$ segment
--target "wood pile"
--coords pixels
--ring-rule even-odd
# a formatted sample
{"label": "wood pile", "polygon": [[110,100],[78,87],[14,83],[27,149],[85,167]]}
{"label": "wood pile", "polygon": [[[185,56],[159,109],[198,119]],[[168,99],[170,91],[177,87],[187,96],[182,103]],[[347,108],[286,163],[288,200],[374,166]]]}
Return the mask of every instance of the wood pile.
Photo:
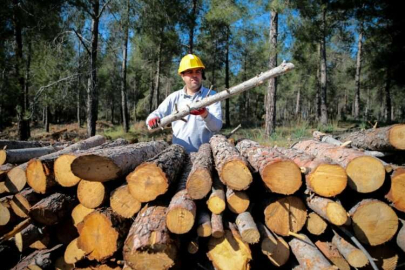
{"label": "wood pile", "polygon": [[[130,144],[124,140],[108,142],[101,136],[91,138],[18,164],[0,165],[0,257],[6,269],[43,269],[47,268],[72,269],[262,269],[274,267],[285,269],[394,269],[405,262],[405,228],[402,224],[405,217],[405,164],[390,164],[383,160],[395,147],[395,154],[404,154],[405,125],[397,125],[380,132],[366,131],[362,142],[349,145],[335,137],[333,144],[322,141],[326,134],[313,140],[301,141],[289,148],[263,146],[246,138],[233,143],[222,135],[215,135],[195,153],[187,154],[181,146],[158,141]],[[370,155],[366,151],[384,151],[382,159]],[[373,141],[370,134],[375,134],[377,142]]]}

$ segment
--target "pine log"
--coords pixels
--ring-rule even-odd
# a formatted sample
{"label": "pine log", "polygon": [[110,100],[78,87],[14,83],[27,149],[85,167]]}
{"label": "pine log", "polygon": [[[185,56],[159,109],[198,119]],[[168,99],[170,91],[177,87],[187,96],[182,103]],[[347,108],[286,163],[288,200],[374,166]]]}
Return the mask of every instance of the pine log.
{"label": "pine log", "polygon": [[199,210],[197,218],[197,223],[196,221],[197,227],[197,235],[200,237],[207,237],[211,236],[212,231],[211,218],[207,211],[201,210]]}
{"label": "pine log", "polygon": [[264,255],[266,255],[272,264],[278,267],[283,266],[288,260],[290,256],[290,250],[289,246],[282,237],[272,233],[271,231],[267,229],[265,225],[261,223],[257,223],[260,233],[262,241],[261,242],[261,250]]}
{"label": "pine log", "polygon": [[225,230],[224,235],[219,238],[211,237],[208,243],[208,249],[207,256],[212,262],[215,269],[228,270],[245,270],[250,269],[249,262],[252,258],[250,249],[247,243],[243,242],[238,232],[234,229],[233,231]]}
{"label": "pine log", "polygon": [[352,224],[355,235],[360,242],[373,246],[382,244],[393,238],[398,228],[398,217],[394,210],[387,204],[378,200],[366,199],[361,201],[350,210],[349,213],[352,219]]}
{"label": "pine log", "polygon": [[56,260],[59,256],[62,251],[62,244],[59,244],[50,249],[39,250],[35,251],[21,260],[12,270],[27,269],[32,269],[30,270],[37,269],[49,269],[53,267],[55,263]]}
{"label": "pine log", "polygon": [[246,139],[237,143],[236,147],[243,157],[247,159],[254,169],[260,173],[262,179],[266,185],[272,192],[287,195],[295,193],[302,185],[302,180],[300,168],[292,161],[287,158],[277,150],[267,147],[262,146],[256,142]]}
{"label": "pine log", "polygon": [[101,182],[83,180],[79,182],[77,189],[77,197],[80,203],[81,204],[86,207],[94,209],[101,206],[107,199],[107,192],[105,187],[103,183]]}
{"label": "pine log", "polygon": [[24,149],[4,150],[0,150],[0,165],[7,163],[17,164],[26,162],[33,158],[37,158],[60,150],[62,149],[58,147],[48,146],[49,147],[31,148]]}
{"label": "pine log", "polygon": [[288,196],[282,198],[276,199],[268,204],[264,211],[265,219],[265,224],[271,231],[276,233],[282,236],[289,236],[291,232],[295,233],[300,231],[305,224],[307,215],[305,206],[301,199],[297,197],[293,196]]}
{"label": "pine log", "polygon": [[30,225],[15,235],[14,240],[15,243],[19,251],[22,252],[35,242],[41,239],[45,236],[46,232],[46,227],[34,225],[35,224],[30,224]]}
{"label": "pine log", "polygon": [[235,223],[236,223],[238,230],[243,240],[244,241],[250,244],[258,243],[260,239],[260,233],[252,216],[249,212],[243,212],[237,216]]}
{"label": "pine log", "polygon": [[102,261],[110,257],[118,250],[122,247],[124,239],[128,232],[130,225],[130,221],[117,215],[109,208],[101,208],[86,216],[83,221],[78,227],[79,234],[78,243],[78,247],[84,251],[88,259],[93,260]]}
{"label": "pine log", "polygon": [[332,242],[347,261],[350,265],[357,268],[362,267],[363,267],[369,263],[367,258],[365,254],[359,249],[355,247],[337,234],[336,233],[332,239]]}
{"label": "pine log", "polygon": [[126,177],[128,184],[129,191],[134,198],[141,202],[148,202],[153,200],[158,196],[166,193],[170,185],[172,185],[176,180],[180,173],[186,158],[186,153],[183,147],[177,144],[173,144],[152,158],[138,166],[135,170]]}
{"label": "pine log", "polygon": [[124,262],[133,269],[144,269],[148,270],[153,269],[167,269],[173,266],[177,257],[178,249],[177,241],[172,239],[166,226],[165,217],[166,207],[158,206],[145,206],[138,214],[127,236],[123,250]]}
{"label": "pine log", "polygon": [[248,209],[250,202],[248,195],[243,191],[235,191],[229,188],[227,188],[226,193],[226,200],[228,208],[234,213],[239,214],[244,212]]}
{"label": "pine log", "polygon": [[214,177],[214,182],[212,187],[212,191],[207,201],[207,205],[209,210],[213,213],[218,215],[224,211],[226,207],[225,196],[224,188],[223,184],[219,181],[218,177]]}
{"label": "pine log", "polygon": [[61,186],[66,187],[71,187],[76,185],[82,179],[74,175],[71,169],[71,165],[76,158],[81,155],[87,155],[104,149],[127,145],[128,141],[120,138],[116,140],[111,142],[106,142],[101,145],[85,150],[67,154],[62,155],[57,158],[54,163],[54,167],[55,179]]}
{"label": "pine log", "polygon": [[42,194],[50,193],[50,192],[54,186],[58,185],[54,178],[53,165],[53,159],[46,161],[41,161],[37,159],[33,159],[28,162],[27,171],[26,169],[27,175],[27,182],[30,187],[36,192]]}
{"label": "pine log", "polygon": [[379,269],[388,270],[393,270],[397,269],[398,262],[399,258],[399,256],[397,252],[391,245],[387,244],[385,245],[381,245],[373,247],[368,247],[368,249],[367,250],[375,261],[376,264]]}
{"label": "pine log", "polygon": [[85,258],[86,254],[83,250],[78,247],[78,238],[76,238],[71,242],[70,242],[65,251],[64,255],[64,259],[66,263],[70,264],[74,264],[81,260]]}
{"label": "pine log", "polygon": [[369,150],[382,151],[405,150],[405,124],[400,124],[396,125],[393,125],[381,128],[362,130],[364,131],[353,132],[339,135],[338,139],[342,141],[351,141],[351,145],[358,148]]}
{"label": "pine log", "polygon": [[190,173],[187,180],[186,188],[190,197],[194,200],[202,199],[208,194],[211,189],[212,185],[212,168],[213,164],[211,146],[207,143],[201,145],[198,151],[193,160],[193,165]]}
{"label": "pine log", "polygon": [[71,213],[71,218],[72,216],[74,226],[77,227],[78,224],[81,223],[86,216],[94,211],[94,209],[88,208],[79,203],[79,204],[74,207]]}
{"label": "pine log", "polygon": [[24,229],[31,224],[32,224],[32,220],[29,218],[27,218],[15,226],[14,227],[11,231],[9,231],[1,236],[0,239],[0,244],[10,239],[16,235],[18,233]]}
{"label": "pine log", "polygon": [[301,267],[305,269],[335,269],[308,237],[302,234],[300,234],[305,240],[294,238],[289,242],[291,249],[298,261]]}
{"label": "pine log", "polygon": [[345,224],[349,224],[350,220],[347,212],[340,203],[338,203],[330,199],[325,198],[317,196],[308,196],[307,199],[307,204],[309,208],[326,220],[335,225],[340,226]]}
{"label": "pine log", "polygon": [[0,149],[5,149],[3,148],[10,149],[16,149],[35,148],[49,146],[50,146],[51,143],[50,142],[40,141],[22,141],[4,140],[0,140]]}
{"label": "pine log", "polygon": [[321,143],[313,140],[308,140],[306,141],[302,141],[294,145],[293,147],[307,152],[312,155],[330,158],[345,169],[348,177],[348,183],[351,188],[361,193],[370,193],[380,188],[384,182],[386,172],[383,164],[379,159],[366,155],[360,151],[356,150],[337,147],[325,143]]}
{"label": "pine log", "polygon": [[229,143],[225,136],[218,134],[210,138],[210,143],[215,163],[216,169],[220,178],[221,182],[230,188],[236,190],[244,190],[248,188],[251,183],[253,179],[246,160],[240,154],[237,149],[233,145]]}
{"label": "pine log", "polygon": [[166,225],[169,231],[176,234],[184,234],[190,231],[194,224],[196,215],[196,205],[187,193],[189,192],[185,189],[176,193],[172,198],[167,210],[166,215]]}
{"label": "pine log", "polygon": [[387,199],[391,202],[393,207],[400,211],[405,212],[405,195],[404,197],[405,191],[405,168],[397,168],[391,176],[391,187],[389,192],[386,196]]}
{"label": "pine log", "polygon": [[315,244],[322,253],[328,259],[336,266],[341,270],[350,270],[350,266],[346,260],[340,253],[337,248],[333,243],[329,242],[323,242],[318,240]]}
{"label": "pine log", "polygon": [[118,147],[103,149],[87,154],[79,155],[71,164],[71,169],[74,175],[80,178],[92,181],[96,181],[103,182],[119,178],[126,175],[135,169],[138,165],[163,151],[169,145],[163,141],[152,141],[150,142],[144,142]]}
{"label": "pine log", "polygon": [[29,212],[29,216],[34,220],[42,224],[47,225],[53,225],[58,223],[65,218],[69,216],[73,208],[76,203],[76,198],[73,196],[59,193],[55,193],[43,199],[33,206]]}
{"label": "pine log", "polygon": [[404,222],[405,221],[401,220],[402,226],[398,233],[398,234],[396,238],[396,242],[399,247],[405,252],[405,227]]}
{"label": "pine log", "polygon": [[10,205],[12,209],[16,215],[23,218],[27,218],[32,205],[36,204],[36,203],[42,199],[42,198],[43,197],[36,193],[33,189],[30,188],[22,190],[20,193],[15,194],[11,200],[10,201]]}
{"label": "pine log", "polygon": [[327,225],[326,221],[317,214],[314,212],[310,212],[307,219],[306,227],[308,231],[309,232],[314,235],[320,235],[324,233],[327,227]]}
{"label": "pine log", "polygon": [[131,218],[137,213],[138,213],[141,208],[141,203],[134,198],[130,193],[127,185],[126,184],[119,187],[112,192],[110,198],[110,206],[114,212],[121,216],[125,218]]}
{"label": "pine log", "polygon": [[224,234],[224,229],[223,225],[222,214],[216,214],[212,213],[211,216],[211,230],[212,228],[211,236],[215,238],[221,238]]}
{"label": "pine log", "polygon": [[340,165],[332,164],[332,160],[320,157],[316,157],[308,154],[303,151],[293,148],[288,149],[281,147],[275,147],[275,149],[296,163],[300,167],[306,169],[306,176],[305,174],[307,188],[312,191],[321,196],[330,197],[340,194],[347,186],[347,176],[345,170]]}

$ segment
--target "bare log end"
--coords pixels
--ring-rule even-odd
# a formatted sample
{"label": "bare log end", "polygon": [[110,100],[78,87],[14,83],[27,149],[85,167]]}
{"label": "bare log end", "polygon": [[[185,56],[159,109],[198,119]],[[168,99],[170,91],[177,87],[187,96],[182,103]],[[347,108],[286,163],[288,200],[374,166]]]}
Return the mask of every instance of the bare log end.
{"label": "bare log end", "polygon": [[337,165],[325,164],[321,164],[308,176],[307,181],[309,187],[317,194],[326,197],[330,197],[335,196],[339,194],[346,188],[347,184],[347,175],[345,171],[341,166]]}
{"label": "bare log end", "polygon": [[125,218],[130,218],[134,216],[139,211],[141,207],[141,203],[132,196],[129,192],[128,186],[126,185],[125,185],[118,188],[114,191],[110,197],[110,205],[113,211],[117,213],[119,215]]}
{"label": "bare log end", "polygon": [[243,161],[239,160],[232,160],[224,164],[220,173],[220,179],[230,188],[236,190],[244,190],[248,188],[251,183],[253,179],[252,175],[248,167]]}
{"label": "bare log end", "polygon": [[93,181],[81,180],[77,188],[77,197],[81,204],[86,207],[89,208],[93,209],[98,207],[102,204],[105,199],[106,193],[105,189],[104,184],[100,182],[95,182]]}
{"label": "bare log end", "polygon": [[7,153],[6,150],[0,150],[0,165],[3,165],[6,161],[7,157]]}
{"label": "bare log end", "polygon": [[80,178],[92,181],[96,181],[103,182],[119,177],[120,168],[110,159],[106,157],[95,155],[91,155],[86,155],[78,157],[71,163],[71,169],[74,175],[78,176]]}
{"label": "bare log end", "polygon": [[262,179],[266,185],[272,192],[280,194],[289,195],[294,193],[302,186],[302,181],[301,170],[294,162],[286,160],[288,161],[280,161],[272,163],[268,165],[261,170],[261,175]]}
{"label": "bare log end", "polygon": [[82,178],[78,177],[72,173],[71,166],[72,162],[76,159],[76,156],[68,154],[64,154],[57,158],[55,162],[54,163],[54,169],[55,179],[61,186],[66,187],[72,187],[79,183],[80,179]]}
{"label": "bare log end", "polygon": [[152,269],[168,269],[175,265],[175,259],[177,255],[177,248],[173,245],[157,244],[152,247],[154,248],[149,248],[144,251],[137,251],[133,253],[129,253],[124,251],[124,259],[127,265],[131,267],[131,269],[149,270]]}
{"label": "bare log end", "polygon": [[211,176],[208,172],[207,170],[196,170],[194,173],[190,174],[187,181],[186,188],[190,197],[194,200],[202,199],[203,198],[208,194],[211,189],[212,185],[212,180]]}
{"label": "bare log end", "polygon": [[175,208],[169,210],[166,215],[166,224],[168,229],[173,233],[178,234],[182,234],[186,233],[190,231],[194,224],[195,218],[195,214],[188,210],[189,209],[181,208]]}
{"label": "bare log end", "polygon": [[345,210],[341,204],[334,202],[329,202],[326,207],[326,214],[328,217],[331,223],[336,225],[339,226],[346,224],[351,221],[348,220],[349,218],[347,211]]}
{"label": "bare log end", "polygon": [[250,204],[250,201],[248,195],[244,192],[238,191],[234,191],[233,195],[229,197],[227,197],[227,201],[229,209],[234,213],[239,214],[245,212],[248,208]]}
{"label": "bare log end", "polygon": [[25,170],[20,166],[16,166],[9,171],[8,170],[7,177],[4,183],[5,183],[6,192],[15,193],[19,192],[23,189],[27,182],[27,178]]}
{"label": "bare log end", "polygon": [[218,215],[222,213],[225,209],[226,208],[226,204],[223,198],[216,196],[211,196],[207,201],[207,206],[209,210],[213,213]]}
{"label": "bare log end", "polygon": [[393,207],[400,211],[405,212],[405,195],[404,197],[405,191],[405,169],[398,169],[391,177],[391,187],[389,192],[386,196],[387,199],[392,202]]}
{"label": "bare log end", "polygon": [[326,221],[319,216],[319,215],[314,212],[312,212],[308,215],[306,227],[309,232],[314,235],[321,235],[326,230],[327,226],[327,225]]}
{"label": "bare log end", "polygon": [[66,248],[64,255],[64,261],[69,264],[74,264],[83,259],[85,259],[84,258],[86,254],[83,250],[78,247],[78,238],[75,238],[74,240],[69,243],[69,244]]}
{"label": "bare log end", "polygon": [[94,211],[94,209],[88,208],[82,205],[83,204],[78,204],[72,211],[71,215],[74,223],[74,225],[76,228],[78,224],[81,223],[86,216]]}
{"label": "bare log end", "polygon": [[401,125],[396,125],[391,128],[389,132],[389,140],[391,144],[395,148],[399,150],[405,150],[405,124],[399,124]]}
{"label": "bare log end", "polygon": [[165,173],[156,164],[152,163],[144,163],[139,165],[135,170],[126,177],[128,184],[129,191],[133,197],[142,203],[145,202],[149,202],[153,200],[158,196],[163,194],[167,191],[169,184]]}
{"label": "bare log end", "polygon": [[38,193],[45,194],[47,189],[47,178],[50,177],[49,174],[49,170],[43,165],[41,161],[37,159],[32,159],[34,160],[29,161],[26,172],[26,176],[28,185],[35,191]]}
{"label": "bare log end", "polygon": [[369,156],[360,156],[350,161],[346,168],[346,172],[348,176],[348,183],[350,187],[360,193],[369,193],[374,191],[378,189],[383,185],[385,178],[385,174],[386,174],[384,166],[381,161],[376,158]]}

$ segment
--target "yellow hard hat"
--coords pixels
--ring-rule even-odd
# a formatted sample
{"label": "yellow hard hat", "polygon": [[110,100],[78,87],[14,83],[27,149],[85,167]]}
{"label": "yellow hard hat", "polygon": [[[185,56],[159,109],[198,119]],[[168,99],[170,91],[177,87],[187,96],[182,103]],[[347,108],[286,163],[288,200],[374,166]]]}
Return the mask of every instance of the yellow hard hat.
{"label": "yellow hard hat", "polygon": [[183,72],[189,69],[200,68],[206,69],[200,58],[193,54],[187,54],[187,55],[183,57],[181,61],[179,66],[178,73],[179,75]]}

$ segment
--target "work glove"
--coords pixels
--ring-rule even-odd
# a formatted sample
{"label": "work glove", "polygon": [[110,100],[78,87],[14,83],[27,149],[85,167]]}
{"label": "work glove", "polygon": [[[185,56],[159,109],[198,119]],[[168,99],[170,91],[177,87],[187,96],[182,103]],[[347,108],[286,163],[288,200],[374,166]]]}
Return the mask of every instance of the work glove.
{"label": "work glove", "polygon": [[158,127],[160,123],[160,119],[159,117],[155,117],[151,119],[148,122],[148,126],[152,129],[154,129]]}
{"label": "work glove", "polygon": [[190,111],[190,114],[195,115],[201,115],[205,113],[207,111],[206,108],[200,108],[202,109],[194,110]]}

